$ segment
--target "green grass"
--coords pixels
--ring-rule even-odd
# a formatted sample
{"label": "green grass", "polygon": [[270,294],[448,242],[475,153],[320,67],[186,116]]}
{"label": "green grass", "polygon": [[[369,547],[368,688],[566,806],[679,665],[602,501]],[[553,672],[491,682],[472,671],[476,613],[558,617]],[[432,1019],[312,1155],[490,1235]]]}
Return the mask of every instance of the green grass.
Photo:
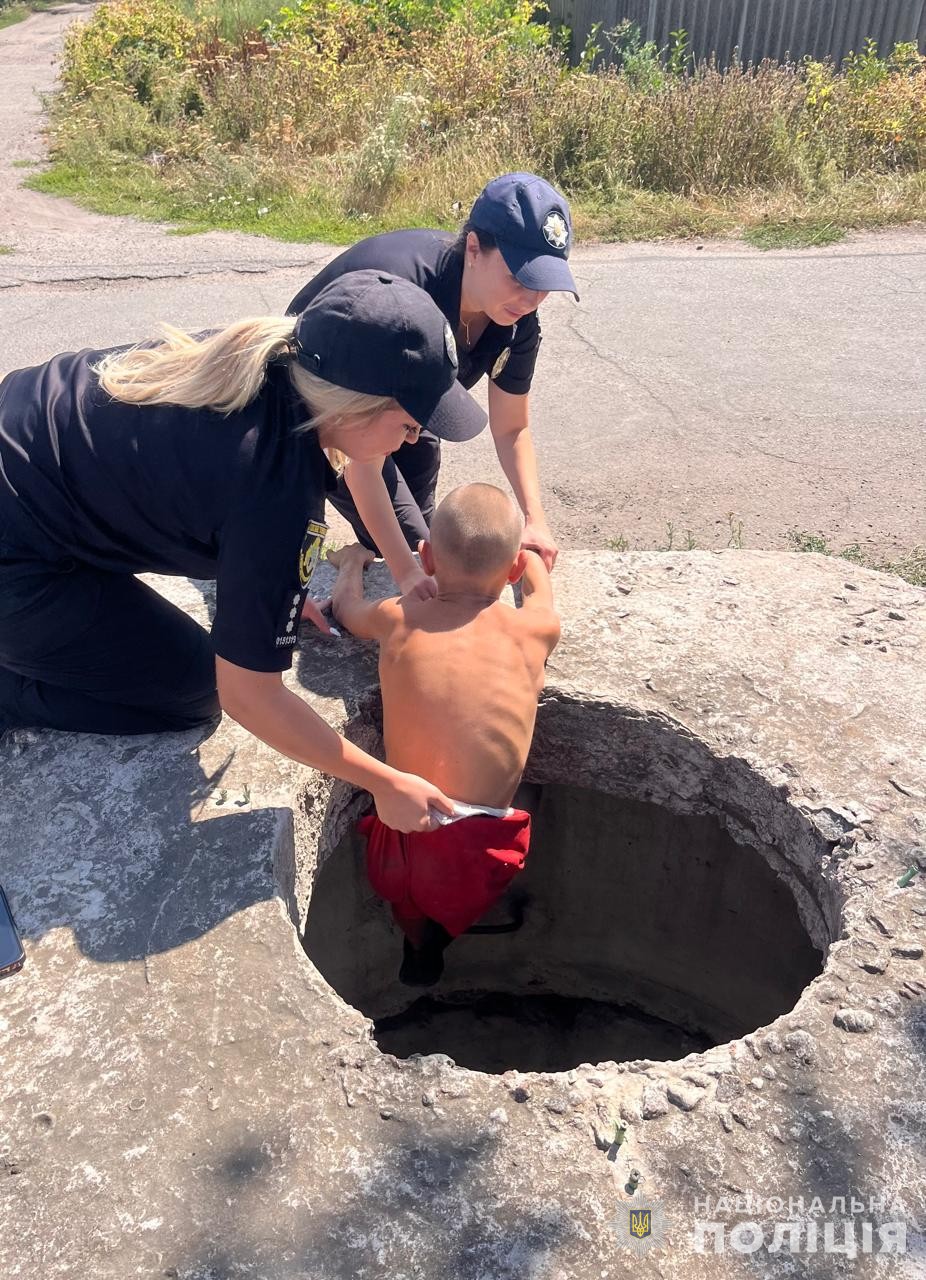
{"label": "green grass", "polygon": [[804,530],[792,529],[786,534],[793,551],[814,553],[841,558],[858,565],[898,576],[917,586],[926,586],[926,547],[915,547],[903,554],[897,559],[884,559],[866,554],[858,544],[851,544],[839,550],[835,549],[825,535]]}
{"label": "green grass", "polygon": [[160,220],[171,216],[166,211],[169,201],[150,168],[140,164],[125,165],[118,176],[101,170],[96,173],[68,163],[59,163],[27,179],[23,186],[48,194],[73,198],[86,207],[98,212]]}
{"label": "green grass", "polygon": [[297,243],[314,241],[346,246],[363,237],[381,231],[401,229],[413,223],[413,217],[400,210],[382,218],[346,218],[322,186],[301,196],[265,197],[272,202],[263,205],[258,197],[230,197],[220,203],[194,191],[179,195],[164,187],[151,167],[133,159],[114,171],[84,169],[66,164],[56,164],[28,179],[23,185],[42,193],[68,197],[96,212],[178,223],[169,234],[192,235],[215,230],[239,231]]}
{"label": "green grass", "polygon": [[839,226],[832,222],[809,221],[763,222],[744,230],[743,239],[754,247],[764,250],[804,247],[823,246],[839,242],[845,238],[847,228]]}
{"label": "green grass", "polygon": [[0,4],[0,30],[13,25],[30,16],[32,12],[42,11],[53,7],[55,0],[28,0],[24,3]]}
{"label": "green grass", "polygon": [[[655,60],[649,70],[656,90],[623,73],[568,70],[557,52],[526,41],[510,0],[460,6],[450,0],[323,0],[279,11],[272,44],[241,41],[277,10],[277,0],[177,0],[194,25],[161,0],[101,10],[69,38],[63,59],[64,89],[52,102],[52,167],[29,181],[40,190],[73,198],[98,211],[174,222],[180,235],[223,227],[295,242],[321,239],[338,245],[399,226],[453,226],[489,176],[513,168],[531,168],[550,177],[571,197],[578,241],[740,237],[761,250],[834,244],[850,230],[926,220],[926,61],[910,50],[901,69],[881,59],[875,88],[859,88],[850,74],[822,64],[698,70],[688,77],[674,76]],[[490,37],[480,22],[510,8]]]}
{"label": "green grass", "polygon": [[[392,203],[386,212],[365,217],[346,216],[335,192],[321,177],[301,190],[274,196],[245,196],[250,187],[229,188],[223,206],[208,198],[200,179],[170,187],[161,181],[153,168],[133,156],[108,171],[95,164],[85,166],[61,161],[26,180],[25,185],[38,191],[67,197],[96,212],[178,223],[172,234],[191,235],[218,229],[242,231],[290,242],[322,242],[344,246],[366,236],[417,225],[456,229],[460,219],[450,210],[424,209],[412,199]],[[854,199],[851,189],[843,192],[832,221],[769,222],[755,192],[716,203],[667,193],[619,190],[609,206],[598,197],[572,200],[577,241],[660,241],[676,239],[740,238],[761,250],[819,246],[838,242],[851,230],[926,221],[926,196],[922,173],[886,178],[879,206],[872,205],[869,182],[860,182]],[[269,209],[258,217],[257,208]]]}
{"label": "green grass", "polygon": [[926,587],[926,547],[917,547],[897,560],[880,561],[875,567],[884,572],[894,574],[917,586]]}
{"label": "green grass", "polygon": [[788,531],[787,537],[793,551],[829,555],[834,554],[828,540],[824,535],[802,530],[792,529]]}
{"label": "green grass", "polygon": [[[259,29],[265,20],[277,16],[284,0],[218,0],[210,8],[204,22],[221,38],[236,43],[240,36]],[[179,0],[178,6],[191,20],[203,19],[205,7],[201,0]]]}
{"label": "green grass", "polygon": [[21,21],[30,15],[31,10],[24,4],[19,4],[6,7],[0,9],[0,30],[7,28]]}
{"label": "green grass", "polygon": [[[670,551],[708,549],[703,548],[690,528],[681,529],[674,520],[667,520],[664,541],[653,545],[650,549],[663,552]],[[727,529],[726,548],[743,549],[743,522],[732,512],[728,512],[723,522],[718,521],[714,524],[726,523]],[[620,552],[641,548],[632,548],[629,539],[621,532],[615,537],[608,539],[605,544],[608,549]]]}

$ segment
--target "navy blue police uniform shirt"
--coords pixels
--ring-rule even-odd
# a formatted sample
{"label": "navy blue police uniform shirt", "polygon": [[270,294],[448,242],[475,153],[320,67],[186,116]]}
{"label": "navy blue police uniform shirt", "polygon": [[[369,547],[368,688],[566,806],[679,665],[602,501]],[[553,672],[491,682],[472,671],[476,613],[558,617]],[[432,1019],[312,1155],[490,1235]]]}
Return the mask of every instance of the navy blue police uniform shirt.
{"label": "navy blue police uniform shirt", "polygon": [[[418,285],[434,299],[456,333],[460,323],[460,304],[464,259],[457,237],[447,233],[430,230],[410,230],[386,233],[363,240],[342,253],[304,286],[287,308],[288,314],[299,314],[326,285],[347,272],[364,269],[382,270]],[[459,367],[458,380],[468,390],[486,373],[504,391],[517,395],[526,394],[530,389],[541,336],[537,311],[523,317],[516,325],[502,327],[491,321],[470,351],[458,344]]]}
{"label": "navy blue police uniform shirt", "polygon": [[263,390],[245,409],[228,415],[173,406],[134,406],[114,401],[101,389],[93,369],[106,351],[84,351],[59,355],[44,365],[12,372],[0,384],[0,541],[10,553],[59,563],[71,559],[117,573],[153,572],[216,580],[216,614],[211,633],[216,653],[233,664],[255,671],[276,672],[291,667],[301,611],[325,536],[324,511],[326,493],[336,487],[336,478],[314,434],[294,431],[309,416],[283,368],[270,366]]}

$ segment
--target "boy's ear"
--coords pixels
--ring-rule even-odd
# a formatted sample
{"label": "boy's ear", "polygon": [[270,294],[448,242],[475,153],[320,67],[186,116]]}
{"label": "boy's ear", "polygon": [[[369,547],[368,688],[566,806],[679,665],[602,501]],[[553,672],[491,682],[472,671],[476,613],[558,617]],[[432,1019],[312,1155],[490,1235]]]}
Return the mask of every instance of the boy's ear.
{"label": "boy's ear", "polygon": [[435,570],[433,554],[430,542],[425,540],[420,540],[418,546],[419,553],[422,566],[426,574],[433,577]]}
{"label": "boy's ear", "polygon": [[507,576],[507,582],[513,585],[521,579],[527,567],[527,552],[522,548],[518,553]]}

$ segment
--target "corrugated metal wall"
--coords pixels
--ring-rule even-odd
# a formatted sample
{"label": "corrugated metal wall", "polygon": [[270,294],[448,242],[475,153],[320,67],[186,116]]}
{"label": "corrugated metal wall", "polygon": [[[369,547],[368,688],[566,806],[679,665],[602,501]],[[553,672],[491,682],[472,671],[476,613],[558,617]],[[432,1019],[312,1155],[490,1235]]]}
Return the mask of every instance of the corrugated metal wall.
{"label": "corrugated metal wall", "polygon": [[918,40],[922,50],[926,45],[926,0],[548,0],[551,19],[568,25],[573,31],[573,55],[580,53],[593,24],[600,23],[605,31],[626,17],[638,25],[645,40],[652,40],[661,48],[669,43],[669,32],[683,27],[688,32],[690,52],[699,60],[715,55],[721,65],[728,65],[736,48],[743,64],[769,58],[830,57],[838,62],[851,51],[860,51],[867,37],[874,37],[882,53],[890,50],[895,42]]}

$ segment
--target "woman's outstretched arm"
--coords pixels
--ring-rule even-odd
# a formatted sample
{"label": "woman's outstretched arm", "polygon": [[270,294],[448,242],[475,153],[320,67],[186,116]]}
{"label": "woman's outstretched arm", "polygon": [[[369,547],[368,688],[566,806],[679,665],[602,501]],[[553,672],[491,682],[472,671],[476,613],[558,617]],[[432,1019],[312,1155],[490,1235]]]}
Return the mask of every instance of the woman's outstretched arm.
{"label": "woman's outstretched arm", "polygon": [[433,824],[429,812],[431,807],[452,815],[452,802],[436,787],[420,777],[397,770],[371,756],[341,736],[301,698],[283,685],[281,674],[251,671],[216,657],[218,692],[222,708],[230,717],[281,754],[371,792],[381,821],[387,826],[402,832],[431,830]]}

